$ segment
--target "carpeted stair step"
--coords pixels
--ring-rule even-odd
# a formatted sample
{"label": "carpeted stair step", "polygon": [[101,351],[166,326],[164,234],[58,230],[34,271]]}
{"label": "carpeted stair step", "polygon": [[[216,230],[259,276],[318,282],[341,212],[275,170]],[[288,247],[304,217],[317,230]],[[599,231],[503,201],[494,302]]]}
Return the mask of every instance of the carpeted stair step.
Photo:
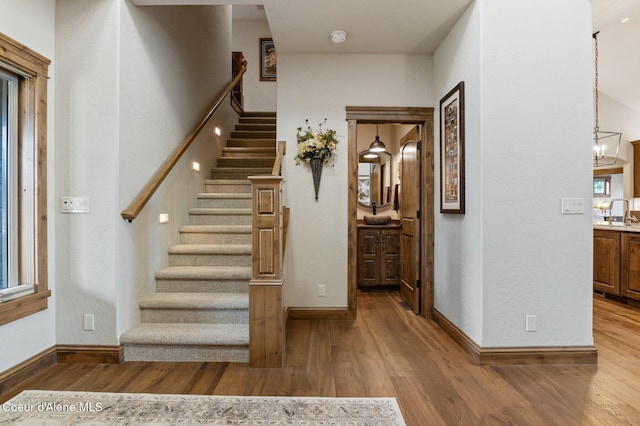
{"label": "carpeted stair step", "polygon": [[226,179],[237,180],[246,179],[250,176],[265,175],[270,175],[272,171],[272,167],[258,168],[245,168],[223,167],[216,167],[211,169],[211,178],[216,179]]}
{"label": "carpeted stair step", "polygon": [[272,148],[275,150],[276,143],[275,142],[275,137],[271,138],[263,138],[259,139],[253,138],[231,138],[227,140],[227,147],[255,147]]}
{"label": "carpeted stair step", "polygon": [[170,266],[251,266],[251,245],[241,244],[181,244],[170,247],[168,251]]}
{"label": "carpeted stair step", "polygon": [[155,275],[157,292],[197,292],[248,293],[249,287],[249,281],[251,277],[251,268],[239,266],[171,266],[160,269]]}
{"label": "carpeted stair step", "polygon": [[251,208],[251,193],[199,193],[197,196],[197,207],[222,208]]}
{"label": "carpeted stair step", "polygon": [[240,117],[239,118],[239,124],[271,124],[275,125],[276,123],[276,118],[274,117],[256,117],[242,116]]}
{"label": "carpeted stair step", "polygon": [[276,136],[276,130],[270,131],[239,131],[235,130],[231,132],[230,137],[233,139],[270,139],[275,140]]}
{"label": "carpeted stair step", "polygon": [[251,244],[251,226],[237,225],[184,225],[179,228],[180,236],[180,243],[185,244]]}
{"label": "carpeted stair step", "polygon": [[276,157],[219,157],[217,160],[217,166],[221,168],[231,168],[229,167],[238,168],[272,168]]}
{"label": "carpeted stair step", "polygon": [[272,111],[245,111],[242,115],[242,117],[265,117],[276,118],[276,112]]}
{"label": "carpeted stair step", "polygon": [[276,132],[276,123],[245,123],[239,122],[235,127],[235,131],[248,131],[271,132]]}
{"label": "carpeted stair step", "polygon": [[238,180],[220,179],[206,179],[205,182],[205,191],[211,193],[251,193],[252,189],[251,182],[245,179]]}
{"label": "carpeted stair step", "polygon": [[201,208],[198,207],[189,209],[190,224],[195,225],[251,225],[251,209],[242,209],[236,208],[232,209],[212,208]]}
{"label": "carpeted stair step", "polygon": [[248,293],[192,293],[178,292],[174,293],[162,292],[140,300],[139,305],[142,323],[197,323],[220,324],[248,324],[248,310],[249,306]]}
{"label": "carpeted stair step", "polygon": [[249,338],[249,331],[248,324],[197,324],[191,323],[185,324],[163,323],[142,323],[121,335],[120,342],[124,348],[124,357],[126,361],[216,362],[248,362],[249,358],[248,348]]}
{"label": "carpeted stair step", "polygon": [[252,158],[261,157],[267,157],[274,158],[276,153],[275,147],[224,147],[222,151],[222,158],[243,158],[248,157]]}

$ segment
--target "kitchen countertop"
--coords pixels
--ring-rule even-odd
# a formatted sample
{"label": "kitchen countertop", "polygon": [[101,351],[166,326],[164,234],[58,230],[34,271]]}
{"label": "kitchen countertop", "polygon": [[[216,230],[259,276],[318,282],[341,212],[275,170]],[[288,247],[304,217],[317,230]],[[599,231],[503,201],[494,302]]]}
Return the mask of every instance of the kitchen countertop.
{"label": "kitchen countertop", "polygon": [[593,229],[603,230],[610,231],[629,232],[640,233],[640,224],[635,224],[630,226],[616,225],[598,224],[594,224]]}

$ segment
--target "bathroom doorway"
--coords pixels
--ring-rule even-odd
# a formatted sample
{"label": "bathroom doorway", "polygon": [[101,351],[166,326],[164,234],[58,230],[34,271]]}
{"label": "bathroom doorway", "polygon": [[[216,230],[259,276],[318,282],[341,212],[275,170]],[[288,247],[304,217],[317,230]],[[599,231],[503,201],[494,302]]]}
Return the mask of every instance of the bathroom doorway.
{"label": "bathroom doorway", "polygon": [[[416,168],[417,176],[417,203],[419,207],[416,212],[420,221],[417,238],[420,242],[417,248],[417,264],[412,264],[415,269],[415,280],[412,276],[412,286],[420,291],[412,294],[417,297],[413,307],[415,312],[427,318],[431,318],[433,303],[433,275],[434,239],[433,234],[434,212],[434,164],[433,159],[434,143],[433,108],[399,107],[347,107],[346,111],[349,133],[348,137],[349,149],[348,204],[348,309],[350,318],[355,319],[357,315],[357,303],[358,221],[359,183],[358,166],[358,133],[359,125],[412,125],[417,130],[414,142],[420,167]],[[394,186],[389,190],[381,185],[381,193],[376,200],[396,200]],[[379,184],[379,176],[375,175],[376,188]],[[397,191],[402,192],[402,183]]]}

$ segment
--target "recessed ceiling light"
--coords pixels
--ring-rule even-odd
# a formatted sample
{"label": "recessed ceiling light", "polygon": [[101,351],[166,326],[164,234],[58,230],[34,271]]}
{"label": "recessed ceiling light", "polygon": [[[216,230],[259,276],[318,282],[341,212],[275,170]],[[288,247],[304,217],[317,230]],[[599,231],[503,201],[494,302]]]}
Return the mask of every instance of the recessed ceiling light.
{"label": "recessed ceiling light", "polygon": [[628,17],[626,17],[622,19],[621,22],[622,23],[626,23],[631,19]]}
{"label": "recessed ceiling light", "polygon": [[345,31],[341,30],[336,30],[331,33],[331,40],[335,43],[341,43],[345,41],[347,33]]}

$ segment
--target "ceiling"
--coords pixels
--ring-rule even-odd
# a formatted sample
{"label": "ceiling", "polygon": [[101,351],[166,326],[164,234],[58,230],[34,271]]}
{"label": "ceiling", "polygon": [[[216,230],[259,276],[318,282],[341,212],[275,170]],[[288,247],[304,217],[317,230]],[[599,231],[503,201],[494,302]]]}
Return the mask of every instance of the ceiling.
{"label": "ceiling", "polygon": [[[640,112],[640,55],[637,50],[640,43],[640,0],[593,0],[593,32],[600,31],[598,38],[598,71],[599,76],[598,83],[600,92]],[[621,22],[623,18],[631,18],[625,23]]]}
{"label": "ceiling", "polygon": [[[135,4],[144,5],[181,4],[233,4],[234,19],[267,19],[279,52],[284,53],[385,53],[432,54],[468,6],[473,0],[402,0],[401,7],[392,7],[399,4],[388,0],[154,0],[132,0]],[[599,31],[599,88],[601,92],[640,112],[640,55],[637,47],[640,41],[640,0],[592,0],[593,10],[593,31]],[[347,31],[347,42],[339,44],[331,43],[330,32],[337,29]],[[625,16],[631,19],[626,23],[620,23]],[[264,7],[255,6],[259,1]]]}
{"label": "ceiling", "polygon": [[[392,0],[130,0],[137,5],[207,5],[233,4],[235,19],[260,19],[265,13],[279,53],[368,53],[429,54],[433,53],[472,0],[403,0],[399,3]],[[347,31],[347,43],[335,44],[330,41],[330,32],[337,29]],[[257,8],[255,4],[264,4],[264,11]]]}
{"label": "ceiling", "polygon": [[[267,16],[274,40],[279,51],[286,53],[384,53],[411,54],[430,54],[434,52],[472,0],[403,0],[400,7],[394,7],[395,3],[385,0],[325,0],[321,1],[307,0],[275,0],[265,4]],[[344,43],[334,44],[330,39],[330,32],[338,29],[346,31],[348,40]]]}

